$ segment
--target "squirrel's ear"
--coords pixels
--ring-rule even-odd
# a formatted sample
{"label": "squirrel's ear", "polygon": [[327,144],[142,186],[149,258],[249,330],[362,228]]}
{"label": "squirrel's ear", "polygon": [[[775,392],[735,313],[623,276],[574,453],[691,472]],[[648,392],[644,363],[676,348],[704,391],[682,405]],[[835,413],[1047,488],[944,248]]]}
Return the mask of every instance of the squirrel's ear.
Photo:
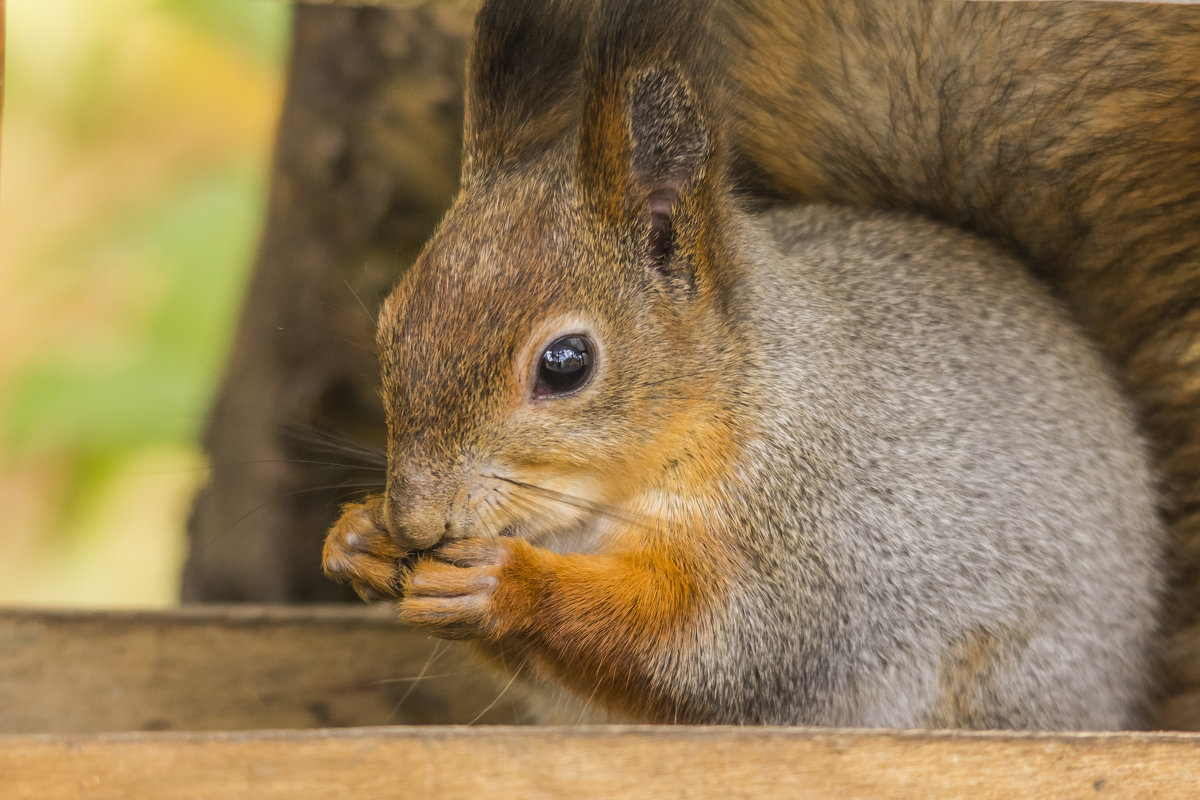
{"label": "squirrel's ear", "polygon": [[[582,187],[596,211],[615,225],[645,225],[645,245],[650,264],[669,277],[693,285],[699,261],[696,250],[701,234],[714,228],[706,222],[717,210],[722,174],[719,157],[722,132],[716,112],[716,79],[719,68],[712,57],[707,3],[670,0],[612,0],[593,18],[592,37],[584,69],[585,97],[580,135],[579,170]],[[683,248],[691,257],[675,258]]]}
{"label": "squirrel's ear", "polygon": [[570,0],[486,0],[475,20],[475,39],[468,66],[463,175],[465,184],[476,173],[524,160],[558,141],[577,122],[582,49],[591,8],[587,3]]}
{"label": "squirrel's ear", "polygon": [[681,194],[691,194],[699,187],[713,154],[712,134],[700,110],[696,97],[676,67],[669,65],[660,65],[635,74],[630,84],[629,120],[630,126],[632,173],[635,181],[634,190],[644,197],[649,216],[650,230],[647,240],[648,254],[656,268],[669,269],[675,242],[676,217],[682,209],[678,207]]}

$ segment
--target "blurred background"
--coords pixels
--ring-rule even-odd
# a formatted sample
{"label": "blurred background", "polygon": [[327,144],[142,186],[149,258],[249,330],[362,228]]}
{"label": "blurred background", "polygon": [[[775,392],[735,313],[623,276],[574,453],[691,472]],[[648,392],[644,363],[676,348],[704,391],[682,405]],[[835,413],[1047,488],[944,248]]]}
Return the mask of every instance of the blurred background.
{"label": "blurred background", "polygon": [[19,0],[7,3],[7,47],[0,174],[0,603],[150,606],[175,602],[190,495],[206,478],[207,467],[197,444],[210,398],[217,385],[253,254],[265,199],[272,133],[281,100],[290,6],[281,0]]}

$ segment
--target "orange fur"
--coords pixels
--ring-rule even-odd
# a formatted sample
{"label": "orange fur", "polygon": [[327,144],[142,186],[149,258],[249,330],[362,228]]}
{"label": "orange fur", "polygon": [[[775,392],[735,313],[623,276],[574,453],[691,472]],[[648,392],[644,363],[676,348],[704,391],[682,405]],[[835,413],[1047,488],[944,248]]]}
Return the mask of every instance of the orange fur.
{"label": "orange fur", "polygon": [[517,539],[465,540],[444,546],[435,558],[421,561],[407,581],[400,607],[400,621],[424,626],[451,638],[474,638],[522,653],[536,673],[567,686],[601,706],[641,719],[687,718],[686,709],[675,707],[669,697],[657,696],[649,679],[660,651],[681,646],[681,632],[697,620],[703,607],[719,599],[711,586],[700,588],[677,554],[648,548],[620,554],[559,555]]}

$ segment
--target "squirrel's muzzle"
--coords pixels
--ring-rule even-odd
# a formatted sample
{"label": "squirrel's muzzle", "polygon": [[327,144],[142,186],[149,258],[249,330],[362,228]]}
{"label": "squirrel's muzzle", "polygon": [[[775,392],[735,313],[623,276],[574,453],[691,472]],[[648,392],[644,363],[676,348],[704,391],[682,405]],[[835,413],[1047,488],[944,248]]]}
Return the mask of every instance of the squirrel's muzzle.
{"label": "squirrel's muzzle", "polygon": [[389,478],[384,516],[391,536],[397,545],[406,551],[429,549],[452,533],[452,504],[457,491],[453,482],[432,477],[409,474],[400,476],[394,474]]}

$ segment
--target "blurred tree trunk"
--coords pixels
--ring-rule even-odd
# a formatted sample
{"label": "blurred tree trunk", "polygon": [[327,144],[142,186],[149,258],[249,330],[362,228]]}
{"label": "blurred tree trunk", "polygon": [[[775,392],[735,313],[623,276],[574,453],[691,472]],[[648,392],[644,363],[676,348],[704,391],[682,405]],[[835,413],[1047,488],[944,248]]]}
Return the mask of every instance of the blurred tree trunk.
{"label": "blurred tree trunk", "polygon": [[[455,8],[398,10],[307,5],[296,5],[286,98],[278,129],[269,208],[258,256],[224,379],[214,406],[204,442],[212,464],[211,480],[195,500],[189,525],[189,552],[184,571],[183,598],[187,601],[320,601],[352,596],[321,575],[319,549],[340,504],[382,484],[384,424],[379,400],[373,317],[382,298],[413,258],[448,204],[457,182],[461,140],[462,86],[471,13]],[[355,444],[375,449],[373,457]]]}

